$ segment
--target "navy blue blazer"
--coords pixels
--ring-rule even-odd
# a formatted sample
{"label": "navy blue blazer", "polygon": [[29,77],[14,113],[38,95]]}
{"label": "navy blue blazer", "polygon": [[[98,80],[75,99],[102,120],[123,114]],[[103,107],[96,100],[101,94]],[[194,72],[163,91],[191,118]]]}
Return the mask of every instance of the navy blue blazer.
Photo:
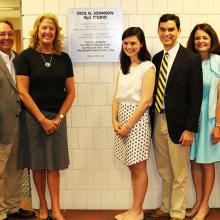
{"label": "navy blue blazer", "polygon": [[[202,70],[201,59],[199,55],[194,53],[180,45],[180,47],[178,51],[170,71],[165,91],[165,95],[164,99],[165,105],[165,112],[167,123],[169,136],[174,143],[178,144],[181,134],[185,130],[196,132],[198,131],[198,124],[202,100],[202,91],[203,87]],[[157,85],[160,67],[163,55],[163,51],[161,51],[153,57],[153,62],[156,67],[156,80],[154,92],[153,105],[151,106],[151,110],[152,124],[153,122],[153,117],[152,117],[155,112],[154,105]]]}

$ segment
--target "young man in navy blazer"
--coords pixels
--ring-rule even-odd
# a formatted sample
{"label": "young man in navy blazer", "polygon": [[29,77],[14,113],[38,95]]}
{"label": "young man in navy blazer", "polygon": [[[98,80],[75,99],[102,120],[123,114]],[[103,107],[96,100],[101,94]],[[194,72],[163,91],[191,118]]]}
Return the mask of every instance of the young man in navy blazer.
{"label": "young man in navy blazer", "polygon": [[[155,64],[157,71],[154,97],[154,101],[152,106],[154,117],[153,141],[158,172],[162,179],[162,200],[160,208],[150,215],[151,218],[169,217],[173,220],[181,220],[185,218],[186,203],[188,190],[188,173],[189,151],[195,134],[198,130],[198,123],[202,99],[202,73],[200,57],[182,46],[177,40],[181,31],[179,17],[173,14],[165,14],[160,17],[158,25],[158,33],[160,40],[163,45],[164,49],[153,57],[153,63]],[[164,93],[162,97],[161,107],[162,109],[159,114],[155,108],[159,77],[162,59],[165,53],[168,53],[167,64],[167,69]]]}

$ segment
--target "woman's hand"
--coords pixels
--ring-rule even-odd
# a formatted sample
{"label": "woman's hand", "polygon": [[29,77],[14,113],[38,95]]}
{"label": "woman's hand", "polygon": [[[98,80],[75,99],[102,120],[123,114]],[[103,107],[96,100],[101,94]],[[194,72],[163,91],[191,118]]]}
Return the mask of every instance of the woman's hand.
{"label": "woman's hand", "polygon": [[120,123],[116,120],[115,120],[111,123],[113,123],[113,127],[116,134],[118,134],[118,132],[121,128],[122,127]]}
{"label": "woman's hand", "polygon": [[51,121],[53,121],[57,128],[58,129],[62,121],[62,119],[58,116],[57,116]]}
{"label": "woman's hand", "polygon": [[122,137],[127,137],[130,132],[132,128],[126,125],[123,125],[120,130],[119,130],[117,134],[121,136]]}
{"label": "woman's hand", "polygon": [[46,134],[50,134],[54,133],[57,129],[57,127],[56,123],[52,120],[45,118],[44,119],[40,121],[41,126],[45,132]]}
{"label": "woman's hand", "polygon": [[122,126],[117,120],[114,120],[113,123],[113,127],[116,134],[121,136],[122,137],[127,137],[131,130],[131,129],[132,128],[127,125],[126,124]]}
{"label": "woman's hand", "polygon": [[212,130],[211,135],[211,140],[213,144],[217,144],[219,142],[220,138],[220,128],[219,128],[215,126]]}

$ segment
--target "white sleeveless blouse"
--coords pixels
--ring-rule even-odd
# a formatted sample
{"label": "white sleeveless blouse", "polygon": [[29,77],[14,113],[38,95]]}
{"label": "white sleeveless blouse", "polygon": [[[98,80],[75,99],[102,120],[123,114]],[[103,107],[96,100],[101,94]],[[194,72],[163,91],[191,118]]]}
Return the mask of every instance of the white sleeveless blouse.
{"label": "white sleeveless blouse", "polygon": [[119,71],[119,77],[118,86],[116,94],[116,98],[117,100],[118,98],[119,102],[124,102],[130,104],[138,104],[141,98],[142,83],[143,79],[143,78],[150,68],[155,68],[154,64],[153,63],[149,61],[145,61],[140,64],[139,65],[134,67],[130,67],[130,72],[126,75],[122,73],[121,68]]}

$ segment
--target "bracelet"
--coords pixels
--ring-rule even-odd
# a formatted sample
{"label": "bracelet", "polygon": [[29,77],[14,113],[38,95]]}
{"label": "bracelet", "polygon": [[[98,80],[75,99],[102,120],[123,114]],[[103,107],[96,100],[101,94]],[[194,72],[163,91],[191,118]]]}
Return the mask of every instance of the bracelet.
{"label": "bracelet", "polygon": [[62,120],[64,117],[64,115],[63,114],[59,114],[59,118]]}

